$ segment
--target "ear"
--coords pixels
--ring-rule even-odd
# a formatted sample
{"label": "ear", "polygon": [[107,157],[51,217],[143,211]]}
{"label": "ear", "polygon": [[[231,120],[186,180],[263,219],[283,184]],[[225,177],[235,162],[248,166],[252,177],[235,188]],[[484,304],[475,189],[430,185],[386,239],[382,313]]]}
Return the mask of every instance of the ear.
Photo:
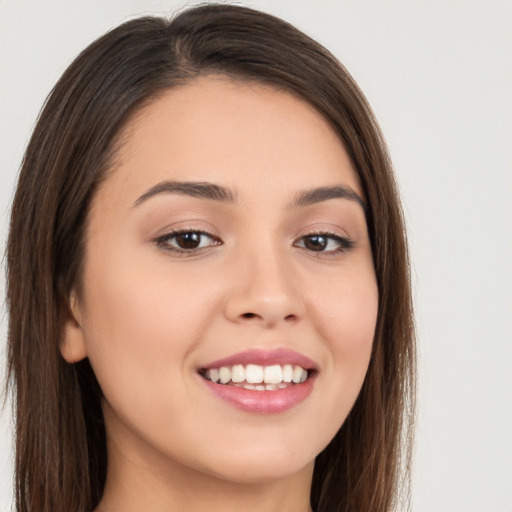
{"label": "ear", "polygon": [[69,363],[75,363],[87,357],[88,354],[81,320],[82,316],[78,299],[75,290],[71,292],[68,302],[64,307],[64,321],[62,329],[62,338],[60,346],[60,351],[63,358]]}

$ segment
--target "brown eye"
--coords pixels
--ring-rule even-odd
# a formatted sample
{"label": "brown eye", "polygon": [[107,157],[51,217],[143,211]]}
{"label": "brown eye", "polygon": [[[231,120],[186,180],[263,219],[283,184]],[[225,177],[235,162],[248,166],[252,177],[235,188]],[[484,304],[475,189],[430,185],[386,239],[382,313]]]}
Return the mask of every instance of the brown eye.
{"label": "brown eye", "polygon": [[221,244],[221,241],[209,234],[201,231],[183,231],[166,234],[166,235],[161,237],[156,241],[158,245],[163,247],[166,249],[178,252],[191,252],[212,246]]}
{"label": "brown eye", "polygon": [[309,236],[304,238],[304,247],[309,250],[316,251],[324,251],[327,246],[328,242],[328,237],[320,235]]}
{"label": "brown eye", "polygon": [[294,244],[297,247],[305,249],[313,252],[330,254],[347,251],[353,248],[354,242],[348,238],[336,235],[317,233],[318,234],[313,234],[302,237]]}
{"label": "brown eye", "polygon": [[199,247],[201,243],[202,234],[197,232],[190,232],[186,233],[182,233],[175,236],[176,245],[182,249],[195,249]]}

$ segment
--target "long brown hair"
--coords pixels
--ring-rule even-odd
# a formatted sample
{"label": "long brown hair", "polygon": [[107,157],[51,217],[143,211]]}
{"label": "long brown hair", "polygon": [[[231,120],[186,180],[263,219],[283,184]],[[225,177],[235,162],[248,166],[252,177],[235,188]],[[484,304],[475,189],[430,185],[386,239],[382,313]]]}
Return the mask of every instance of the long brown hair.
{"label": "long brown hair", "polygon": [[388,155],[379,128],[361,91],[342,65],[323,47],[281,19],[243,7],[223,5],[206,5],[182,12],[172,20],[152,16],[129,21],[99,38],[75,59],[51,92],[40,115],[24,157],[13,204],[7,251],[7,299],[9,316],[8,357],[10,383],[16,394],[16,504],[18,512],[90,512],[98,503],[104,488],[107,461],[100,389],[87,360],[69,366],[59,353],[63,320],[68,313],[66,300],[73,285],[79,284],[88,207],[97,187],[115,164],[118,135],[130,117],[163,92],[205,74],[223,74],[239,80],[260,82],[285,90],[310,103],[331,123],[351,158],[368,204],[367,220],[379,290],[379,312],[370,366],[361,392],[343,427],[316,460],[311,497],[314,512],[388,511],[397,506],[399,483],[408,482],[413,419],[415,350],[407,247],[401,209]]}

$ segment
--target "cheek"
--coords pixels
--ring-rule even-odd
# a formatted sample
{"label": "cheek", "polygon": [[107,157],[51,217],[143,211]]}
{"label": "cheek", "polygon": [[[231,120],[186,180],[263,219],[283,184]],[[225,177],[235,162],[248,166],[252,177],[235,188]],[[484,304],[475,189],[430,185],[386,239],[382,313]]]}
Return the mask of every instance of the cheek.
{"label": "cheek", "polygon": [[[215,301],[212,291],[205,287],[197,294],[196,285],[201,285],[190,276],[168,271],[165,262],[149,265],[114,254],[110,259],[103,256],[101,266],[91,259],[89,269],[101,269],[101,272],[89,272],[86,276],[85,302],[86,320],[86,341],[90,360],[107,401],[124,403],[129,397],[133,406],[140,397],[152,397],[153,401],[168,402],[170,389],[178,390],[184,383],[177,375],[188,375],[185,356],[192,350],[215,308]],[[149,404],[139,399],[141,408]]]}
{"label": "cheek", "polygon": [[374,335],[378,311],[378,290],[372,262],[368,261],[363,265],[356,265],[344,274],[340,273],[340,278],[326,281],[320,291],[311,299],[312,307],[317,312],[319,329],[328,343],[335,358],[352,358],[357,359],[360,355],[370,353]]}
{"label": "cheek", "polygon": [[368,265],[362,270],[347,274],[339,282],[331,281],[329,287],[325,286],[326,293],[315,297],[318,330],[321,334],[330,354],[326,375],[330,381],[331,400],[340,406],[331,408],[331,421],[339,428],[356,400],[365,378],[371,355],[378,312],[378,290],[372,266]]}

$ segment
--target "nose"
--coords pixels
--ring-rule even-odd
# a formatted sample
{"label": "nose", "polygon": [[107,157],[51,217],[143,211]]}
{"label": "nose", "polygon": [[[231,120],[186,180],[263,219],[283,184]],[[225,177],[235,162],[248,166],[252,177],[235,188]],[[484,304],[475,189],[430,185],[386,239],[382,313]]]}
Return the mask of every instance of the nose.
{"label": "nose", "polygon": [[280,324],[289,325],[297,323],[304,315],[305,307],[299,283],[291,263],[275,252],[269,252],[239,258],[233,268],[229,278],[230,288],[225,305],[225,313],[228,319],[232,322],[258,324],[265,328],[275,327]]}

